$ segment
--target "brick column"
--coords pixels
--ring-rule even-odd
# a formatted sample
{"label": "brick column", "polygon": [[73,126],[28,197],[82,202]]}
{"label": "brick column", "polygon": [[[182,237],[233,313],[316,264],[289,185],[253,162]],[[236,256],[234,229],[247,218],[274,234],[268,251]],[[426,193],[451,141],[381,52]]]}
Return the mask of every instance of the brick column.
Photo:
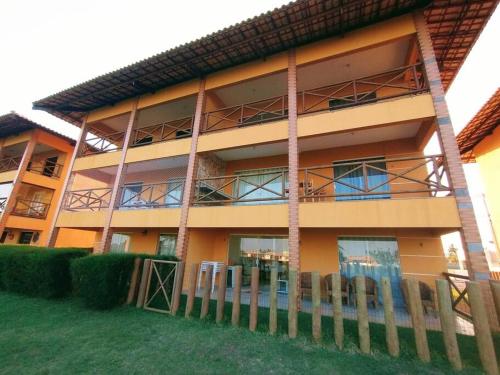
{"label": "brick column", "polygon": [[21,187],[23,177],[24,177],[28,164],[32,157],[38,138],[38,133],[35,129],[32,136],[28,142],[26,147],[23,153],[20,164],[17,170],[16,175],[13,181],[12,189],[6,201],[4,210],[0,218],[0,235],[5,229],[6,223],[8,218],[15,206],[17,201],[19,191]]}
{"label": "brick column", "polygon": [[137,116],[137,112],[138,98],[133,105],[124,138],[120,161],[118,165],[116,175],[112,189],[108,208],[106,215],[101,239],[100,243],[96,246],[95,251],[97,253],[101,253],[108,252],[112,238],[113,232],[110,228],[113,212],[119,198],[119,191],[126,172],[126,166],[125,164],[126,156],[130,142],[131,135]]}
{"label": "brick column", "polygon": [[289,191],[288,208],[288,213],[289,235],[288,239],[289,247],[289,268],[292,270],[300,271],[299,227],[299,201],[298,197],[299,193],[298,176],[298,152],[297,129],[297,83],[296,60],[295,50],[290,50],[288,56],[288,172],[288,187]]}
{"label": "brick column", "polygon": [[73,168],[75,160],[79,155],[79,153],[85,141],[88,132],[87,121],[87,115],[85,115],[81,126],[80,133],[78,138],[71,158],[69,164],[68,168],[57,205],[47,238],[46,246],[54,247],[58,236],[59,229],[56,225],[59,214],[63,207],[63,204],[66,197],[66,193],[69,188],[71,188],[74,178]]}
{"label": "brick column", "polygon": [[484,298],[489,306],[490,317],[493,317],[492,322],[497,321],[492,299],[487,281],[489,277],[489,268],[482,244],[469,193],[453,128],[445,99],[445,94],[442,86],[440,74],[431,39],[423,13],[419,12],[414,14],[415,23],[419,45],[436,113],[437,133],[440,144],[445,157],[449,181],[455,194],[459,214],[462,226],[460,233],[463,247],[467,260],[467,267],[470,279],[479,281],[483,284],[483,290],[488,298]]}
{"label": "brick column", "polygon": [[200,130],[205,100],[205,78],[200,81],[199,91],[197,97],[195,113],[192,132],[190,153],[189,156],[181,210],[181,214],[177,239],[176,250],[176,256],[180,259],[184,261],[186,260],[189,235],[189,231],[187,227],[189,209],[194,191],[195,186],[194,181],[196,177],[197,155],[197,146]]}

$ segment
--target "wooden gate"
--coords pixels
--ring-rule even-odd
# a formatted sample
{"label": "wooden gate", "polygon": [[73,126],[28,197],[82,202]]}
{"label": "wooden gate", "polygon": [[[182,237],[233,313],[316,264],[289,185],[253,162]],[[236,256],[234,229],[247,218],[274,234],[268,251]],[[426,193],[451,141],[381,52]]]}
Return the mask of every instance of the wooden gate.
{"label": "wooden gate", "polygon": [[148,279],[145,296],[144,309],[164,313],[170,314],[172,309],[172,302],[174,291],[176,287],[178,266],[178,262],[173,261],[157,260],[151,259]]}

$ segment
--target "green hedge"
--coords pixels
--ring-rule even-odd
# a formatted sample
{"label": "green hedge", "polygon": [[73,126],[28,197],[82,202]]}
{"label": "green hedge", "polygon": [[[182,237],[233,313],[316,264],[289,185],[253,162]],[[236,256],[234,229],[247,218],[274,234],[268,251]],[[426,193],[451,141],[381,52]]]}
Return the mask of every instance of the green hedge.
{"label": "green hedge", "polygon": [[75,294],[80,298],[87,307],[95,309],[109,309],[123,304],[126,300],[128,293],[135,258],[149,258],[169,260],[177,260],[177,258],[170,256],[154,256],[143,254],[105,254],[103,255],[95,255],[75,260],[71,262],[71,272]]}
{"label": "green hedge", "polygon": [[88,251],[80,249],[70,248],[62,248],[54,249],[42,247],[36,247],[12,245],[2,245],[0,248],[0,288],[7,291],[45,298],[55,298],[62,297],[70,293],[72,288],[70,269],[70,262],[72,259],[84,257],[88,255]]}

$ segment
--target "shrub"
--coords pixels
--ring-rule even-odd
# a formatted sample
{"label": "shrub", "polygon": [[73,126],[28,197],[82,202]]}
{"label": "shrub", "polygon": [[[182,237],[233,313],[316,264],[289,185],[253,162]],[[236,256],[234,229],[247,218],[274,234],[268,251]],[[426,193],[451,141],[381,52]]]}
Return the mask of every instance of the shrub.
{"label": "shrub", "polygon": [[177,258],[170,256],[153,256],[145,254],[106,254],[102,255],[95,255],[80,259],[75,259],[71,264],[71,272],[75,294],[82,299],[86,306],[95,309],[109,309],[121,305],[125,302],[127,297],[134,265],[135,258],[150,258],[176,261]]}
{"label": "shrub", "polygon": [[53,249],[41,247],[36,247],[5,245],[0,247],[0,288],[12,292],[45,298],[53,298],[62,297],[70,293],[72,288],[70,269],[70,260],[88,255],[86,250],[70,248]]}

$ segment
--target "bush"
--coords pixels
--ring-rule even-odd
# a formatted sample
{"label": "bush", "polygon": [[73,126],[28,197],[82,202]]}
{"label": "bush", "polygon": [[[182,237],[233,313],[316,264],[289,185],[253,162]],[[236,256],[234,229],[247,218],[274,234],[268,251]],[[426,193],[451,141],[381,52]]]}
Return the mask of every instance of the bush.
{"label": "bush", "polygon": [[50,249],[52,248],[6,245],[0,246],[0,288],[12,292],[45,298],[55,298],[62,297],[70,293],[72,288],[70,269],[70,260],[88,255],[87,250],[68,248]]}
{"label": "bush", "polygon": [[[71,272],[75,294],[82,299],[86,306],[95,309],[109,309],[121,305],[125,302],[127,297],[134,265],[135,258],[150,258],[176,261],[177,258],[170,256],[153,256],[145,254],[106,254],[102,255],[95,255],[80,259],[74,260],[71,264]],[[141,269],[139,275],[141,275]]]}

